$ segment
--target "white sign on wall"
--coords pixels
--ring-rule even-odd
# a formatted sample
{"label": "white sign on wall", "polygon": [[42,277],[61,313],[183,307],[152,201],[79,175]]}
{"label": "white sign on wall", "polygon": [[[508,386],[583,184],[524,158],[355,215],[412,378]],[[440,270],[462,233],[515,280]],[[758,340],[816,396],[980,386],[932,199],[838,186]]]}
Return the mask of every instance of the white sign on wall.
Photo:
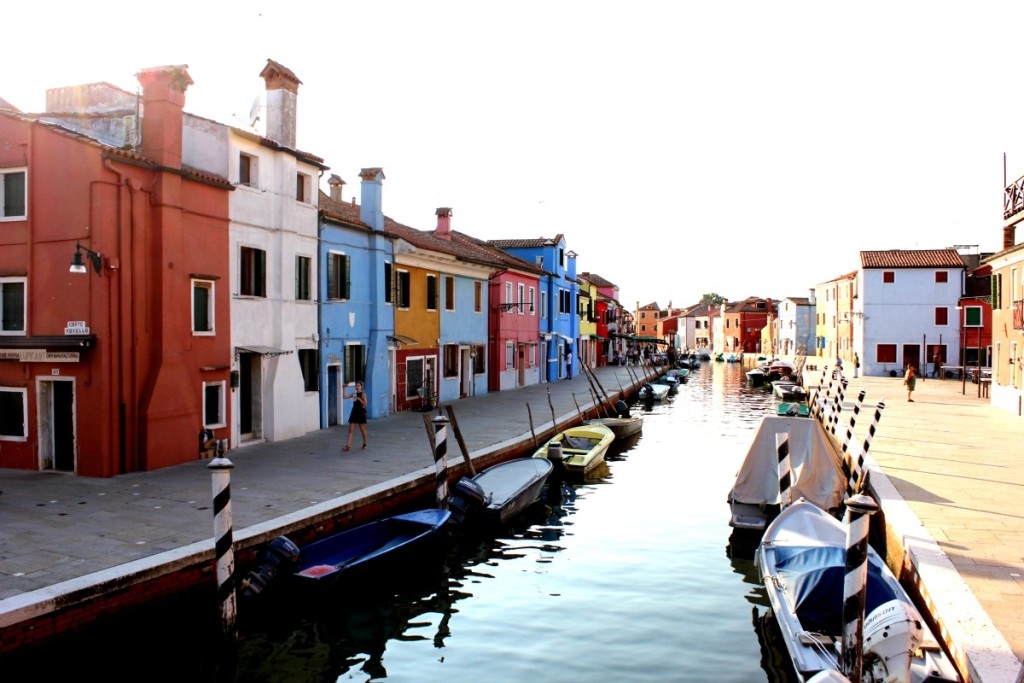
{"label": "white sign on wall", "polygon": [[86,335],[90,333],[90,328],[87,326],[85,321],[68,321],[65,330],[65,335]]}

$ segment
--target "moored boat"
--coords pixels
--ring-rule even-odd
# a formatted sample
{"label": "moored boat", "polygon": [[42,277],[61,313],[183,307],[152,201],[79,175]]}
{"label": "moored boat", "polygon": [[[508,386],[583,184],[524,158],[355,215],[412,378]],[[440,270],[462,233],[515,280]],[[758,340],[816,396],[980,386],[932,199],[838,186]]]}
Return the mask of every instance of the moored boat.
{"label": "moored boat", "polygon": [[342,581],[378,580],[399,573],[408,573],[436,556],[432,551],[442,548],[443,530],[451,515],[448,510],[424,509],[376,520],[332,535],[301,548],[296,569],[291,576],[295,584],[309,588],[328,588]]}
{"label": "moored boat", "polygon": [[597,467],[603,461],[609,446],[615,439],[614,433],[607,427],[601,424],[582,424],[565,430],[557,434],[547,443],[535,451],[533,457],[547,459],[568,474],[585,475]]}
{"label": "moored boat", "polygon": [[831,510],[840,508],[845,495],[847,483],[842,468],[842,454],[837,443],[818,420],[797,417],[768,415],[763,418],[737,474],[735,482],[727,497],[730,507],[730,526],[760,534],[781,508],[776,435],[788,434],[789,459],[791,472],[796,473],[791,484],[792,499],[804,498],[824,509]]}
{"label": "moored boat", "polygon": [[463,477],[455,484],[448,500],[448,506],[452,513],[452,522],[468,526],[493,526],[505,524],[537,500],[539,493],[553,469],[553,464],[546,459],[525,457],[507,461],[491,467],[471,478]]}
{"label": "moored boat", "polygon": [[670,392],[670,388],[667,384],[649,383],[643,386],[639,393],[641,399],[652,401],[660,401],[666,398]]}
{"label": "moored boat", "polygon": [[640,415],[626,417],[611,417],[595,418],[587,421],[587,424],[600,424],[611,430],[617,440],[626,439],[642,431],[643,419]]}
{"label": "moored boat", "polygon": [[[847,540],[846,528],[840,521],[809,501],[800,500],[788,507],[768,526],[755,556],[755,564],[766,589],[771,607],[795,671],[801,681],[837,680],[822,672],[839,672],[843,635]],[[868,546],[866,587],[864,593],[863,652],[863,672],[860,680],[866,683],[953,683],[961,680],[955,668],[905,590],[875,550]]]}

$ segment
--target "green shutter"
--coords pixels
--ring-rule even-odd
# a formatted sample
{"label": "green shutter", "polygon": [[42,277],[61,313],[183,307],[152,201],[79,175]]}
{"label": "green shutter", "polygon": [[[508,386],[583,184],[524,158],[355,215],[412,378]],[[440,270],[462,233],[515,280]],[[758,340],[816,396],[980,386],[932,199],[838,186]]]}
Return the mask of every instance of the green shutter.
{"label": "green shutter", "polygon": [[347,300],[351,298],[351,286],[350,255],[343,255],[344,279],[344,289],[342,298]]}
{"label": "green shutter", "polygon": [[266,252],[261,249],[256,250],[257,260],[257,279],[256,286],[258,290],[257,295],[262,297],[266,297]]}
{"label": "green shutter", "polygon": [[335,271],[335,254],[329,254],[327,261],[328,270],[327,275],[328,299],[337,299],[338,297],[337,285]]}

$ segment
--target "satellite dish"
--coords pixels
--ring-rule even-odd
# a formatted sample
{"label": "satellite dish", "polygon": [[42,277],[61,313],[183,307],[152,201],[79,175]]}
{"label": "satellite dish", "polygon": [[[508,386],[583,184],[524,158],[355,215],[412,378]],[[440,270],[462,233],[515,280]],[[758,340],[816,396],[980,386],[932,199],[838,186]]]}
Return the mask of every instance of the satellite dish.
{"label": "satellite dish", "polygon": [[260,117],[261,103],[261,99],[258,95],[254,100],[251,106],[248,120],[250,126],[255,127]]}

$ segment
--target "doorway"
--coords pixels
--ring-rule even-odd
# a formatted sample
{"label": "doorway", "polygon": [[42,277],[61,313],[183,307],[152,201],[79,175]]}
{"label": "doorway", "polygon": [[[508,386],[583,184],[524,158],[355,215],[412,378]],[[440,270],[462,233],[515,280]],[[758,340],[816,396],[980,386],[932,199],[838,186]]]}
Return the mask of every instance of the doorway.
{"label": "doorway", "polygon": [[921,376],[924,371],[920,362],[920,346],[916,344],[903,345],[903,371],[910,364],[914,365],[918,376]]}
{"label": "doorway", "polygon": [[40,378],[37,385],[38,409],[40,468],[46,470],[75,473],[76,449],[75,426],[74,412],[75,408],[75,383],[73,378],[62,379],[56,378]]}
{"label": "doorway", "polygon": [[261,354],[243,351],[239,353],[239,438],[240,442],[254,441],[262,438],[262,359]]}
{"label": "doorway", "polygon": [[460,398],[466,398],[472,395],[473,367],[471,349],[468,347],[460,347]]}
{"label": "doorway", "polygon": [[340,424],[339,416],[341,413],[340,393],[339,388],[341,384],[341,365],[329,365],[327,368],[327,426],[334,426]]}

